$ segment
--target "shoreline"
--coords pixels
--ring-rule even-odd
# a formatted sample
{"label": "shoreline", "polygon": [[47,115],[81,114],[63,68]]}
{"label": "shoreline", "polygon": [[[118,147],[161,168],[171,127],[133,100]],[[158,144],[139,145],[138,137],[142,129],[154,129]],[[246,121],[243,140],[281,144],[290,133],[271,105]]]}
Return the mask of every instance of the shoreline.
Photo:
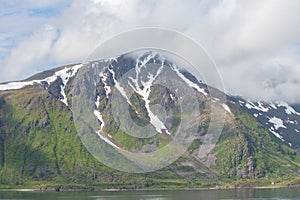
{"label": "shoreline", "polygon": [[58,191],[51,187],[48,188],[50,189],[40,188],[36,189],[24,188],[19,189],[15,188],[0,188],[0,192],[112,192],[133,191],[170,191],[177,190],[186,191],[215,190],[234,190],[239,189],[237,190],[250,189],[273,189],[294,188],[298,188],[300,187],[286,186],[256,186],[254,187],[221,187],[201,188],[148,188],[128,189],[101,189],[91,188],[87,189],[81,188],[74,189],[70,188],[65,188],[61,190]]}

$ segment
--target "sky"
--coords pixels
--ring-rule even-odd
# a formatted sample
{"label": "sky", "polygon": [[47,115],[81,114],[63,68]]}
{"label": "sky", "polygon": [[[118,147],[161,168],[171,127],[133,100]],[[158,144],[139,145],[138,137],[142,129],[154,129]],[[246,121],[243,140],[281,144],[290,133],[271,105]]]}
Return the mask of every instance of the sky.
{"label": "sky", "polygon": [[251,100],[260,100],[271,101],[278,100],[293,103],[300,103],[300,95],[298,94],[300,86],[300,1],[296,0],[169,0],[73,0],[45,0],[41,1],[29,0],[0,0],[0,82],[19,80],[41,71],[66,64],[82,62],[94,48],[109,38],[122,32],[144,27],[159,27],[175,30],[188,36],[203,46],[215,63],[223,79],[225,88],[228,93],[242,96]]}

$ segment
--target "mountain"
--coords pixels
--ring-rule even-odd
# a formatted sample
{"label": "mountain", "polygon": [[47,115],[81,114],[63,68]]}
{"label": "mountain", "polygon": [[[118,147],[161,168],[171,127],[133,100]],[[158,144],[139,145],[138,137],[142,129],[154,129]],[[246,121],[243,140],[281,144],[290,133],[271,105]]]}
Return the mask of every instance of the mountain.
{"label": "mountain", "polygon": [[[299,113],[291,106],[282,102],[251,102],[239,97],[227,95],[216,89],[206,85],[183,67],[178,66],[157,52],[146,52],[142,54],[126,54],[118,57],[91,62],[87,64],[68,65],[40,73],[22,81],[0,84],[0,184],[9,185],[34,185],[40,188],[55,185],[59,191],[65,185],[111,188],[168,187],[204,187],[222,184],[238,179],[261,179],[297,177],[300,169],[298,161],[299,157],[295,149],[299,148],[298,136],[299,124]],[[177,158],[171,150],[167,156],[177,161],[158,170],[153,170],[156,163],[146,163],[131,156],[133,170],[150,169],[145,173],[131,173],[119,171],[106,165],[122,167],[122,162],[128,162],[121,156],[114,160],[106,160],[102,155],[100,163],[91,153],[106,153],[107,148],[122,149],[139,154],[145,154],[165,148],[176,136],[176,131],[181,130],[183,123],[189,124],[185,131],[193,131],[192,140],[188,137],[186,149],[181,150],[183,154]],[[210,126],[212,108],[219,118],[224,112],[224,127],[220,135],[209,134],[218,131],[218,122]],[[165,86],[162,78],[160,84],[155,84],[160,77],[169,77],[174,85],[173,90]],[[208,137],[209,139],[217,144],[207,154],[202,151]],[[181,110],[180,106],[185,99],[186,106],[196,105],[200,112],[196,112],[192,109]],[[210,96],[211,91],[227,97],[226,102]],[[143,132],[131,127],[149,127],[150,132]],[[129,125],[119,122],[128,119],[128,115],[134,122]],[[176,88],[176,81],[185,86],[183,90]],[[87,141],[94,144],[87,149],[83,144]],[[104,147],[101,152],[93,151],[99,146]],[[142,137],[144,133],[151,134],[153,131],[157,134]],[[125,112],[116,112],[117,108]],[[132,135],[127,134],[130,129]],[[130,89],[131,96],[127,95]]]}
{"label": "mountain", "polygon": [[298,107],[289,105],[285,102],[261,102],[263,101],[255,102],[247,101],[241,98],[235,97],[230,99],[241,108],[246,109],[248,113],[252,115],[262,124],[273,134],[287,145],[297,150],[300,146],[300,126],[298,122],[300,121],[300,112],[297,112]]}

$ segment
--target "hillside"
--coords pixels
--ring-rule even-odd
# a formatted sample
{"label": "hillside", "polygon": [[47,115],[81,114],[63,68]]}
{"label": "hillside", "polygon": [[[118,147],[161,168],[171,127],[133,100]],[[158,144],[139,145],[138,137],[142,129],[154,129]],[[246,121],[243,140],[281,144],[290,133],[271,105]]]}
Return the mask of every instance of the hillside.
{"label": "hillside", "polygon": [[[90,136],[96,140],[102,145],[111,147],[115,145],[120,148],[137,153],[146,153],[162,149],[176,136],[171,134],[179,129],[180,120],[189,119],[188,113],[181,114],[179,109],[180,97],[174,97],[174,92],[160,85],[148,84],[150,80],[149,75],[140,78],[144,81],[136,82],[135,91],[128,100],[121,92],[120,98],[129,104],[129,114],[135,123],[142,127],[149,125],[157,131],[157,135],[141,138],[128,136],[119,126],[112,114],[113,110],[113,104],[112,91],[119,88],[123,75],[136,67],[140,67],[139,63],[149,64],[154,63],[162,64],[162,58],[157,54],[150,54],[141,55],[138,60],[125,55],[112,59],[96,61],[87,66],[79,64],[65,66],[42,73],[20,82],[0,84],[0,185],[35,185],[40,188],[49,185],[55,185],[90,186],[104,188],[182,187],[205,187],[228,182],[238,179],[257,179],[286,178],[298,176],[300,167],[298,162],[299,156],[291,147],[298,148],[300,144],[297,138],[299,115],[295,110],[289,109],[290,113],[285,112],[289,105],[274,106],[274,109],[262,110],[267,106],[247,101],[239,97],[228,96],[226,105],[210,97],[208,87],[188,72],[169,67],[191,91],[196,92],[195,100],[201,103],[199,107],[201,115],[194,117],[199,123],[195,137],[184,154],[172,164],[161,169],[145,173],[131,173],[119,171],[104,165],[91,155],[82,142],[82,136],[76,124],[91,120],[97,121],[96,127],[101,128],[100,132],[91,131]],[[220,113],[226,113],[223,131],[220,137],[216,137],[216,145],[211,152],[203,157],[199,155],[210,121],[210,110],[212,105]],[[74,95],[85,91],[76,87],[80,82],[95,89],[95,94],[90,95],[92,104],[93,119],[78,119],[74,115],[74,104]],[[77,74],[82,72],[101,75],[94,79],[87,77],[78,80]],[[281,117],[283,124],[278,127],[278,123],[269,122],[269,118],[274,116]],[[166,111],[162,113],[154,109],[153,105],[159,105]],[[149,87],[149,94],[145,99],[144,92],[144,87]],[[154,122],[165,118],[165,126]],[[172,66],[172,62],[164,61],[166,66]],[[285,123],[289,123],[289,127],[284,129]],[[135,134],[141,134],[138,130]],[[153,115],[148,114],[153,111]],[[290,123],[286,120],[295,122]]]}

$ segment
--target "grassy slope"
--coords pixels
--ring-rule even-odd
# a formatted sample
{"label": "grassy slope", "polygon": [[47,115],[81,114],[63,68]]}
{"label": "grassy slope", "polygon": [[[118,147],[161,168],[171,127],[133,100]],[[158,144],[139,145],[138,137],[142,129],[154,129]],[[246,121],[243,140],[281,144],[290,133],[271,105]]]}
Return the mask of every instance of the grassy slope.
{"label": "grassy slope", "polygon": [[235,129],[227,125],[223,131],[219,142],[217,146],[214,150],[217,154],[216,164],[214,168],[222,172],[223,177],[230,178],[274,178],[290,176],[294,176],[297,172],[299,168],[298,160],[299,158],[294,150],[291,149],[282,143],[279,139],[272,135],[259,123],[249,114],[242,110],[237,110],[233,109],[235,118],[234,125]]}
{"label": "grassy slope", "polygon": [[[41,88],[37,87],[30,88],[8,92],[1,92],[0,97],[0,134],[0,184],[16,186],[16,185],[42,187],[46,185],[53,185],[59,187],[63,185],[72,185],[72,187],[91,187],[112,188],[163,187],[206,187],[213,186],[223,180],[230,181],[229,177],[237,178],[242,177],[240,172],[252,166],[253,171],[243,178],[256,178],[263,177],[272,178],[292,174],[298,166],[295,162],[297,158],[295,152],[280,144],[252,118],[245,113],[236,112],[237,119],[235,121],[237,127],[241,127],[238,132],[228,126],[220,140],[219,144],[214,151],[217,155],[216,164],[213,168],[220,179],[215,176],[209,176],[213,172],[203,170],[201,164],[193,158],[188,153],[172,165],[156,172],[141,174],[130,174],[116,171],[103,165],[92,157],[81,143],[74,126],[70,110],[63,104]],[[201,169],[202,173],[181,163],[190,162]],[[198,147],[197,143],[193,143],[190,153]],[[188,173],[193,170],[197,172]]]}
{"label": "grassy slope", "polygon": [[63,104],[55,99],[45,91],[40,88],[29,88],[22,90],[18,90],[8,93],[4,92],[0,95],[1,103],[0,107],[1,121],[1,146],[0,184],[11,185],[37,185],[41,184],[60,185],[70,184],[73,185],[82,184],[91,186],[112,187],[126,187],[130,188],[154,185],[177,185],[186,184],[186,181],[180,179],[180,177],[168,168],[162,170],[154,173],[142,174],[129,174],[116,171],[103,165],[90,155],[82,144],[76,132],[71,113],[69,109]]}

